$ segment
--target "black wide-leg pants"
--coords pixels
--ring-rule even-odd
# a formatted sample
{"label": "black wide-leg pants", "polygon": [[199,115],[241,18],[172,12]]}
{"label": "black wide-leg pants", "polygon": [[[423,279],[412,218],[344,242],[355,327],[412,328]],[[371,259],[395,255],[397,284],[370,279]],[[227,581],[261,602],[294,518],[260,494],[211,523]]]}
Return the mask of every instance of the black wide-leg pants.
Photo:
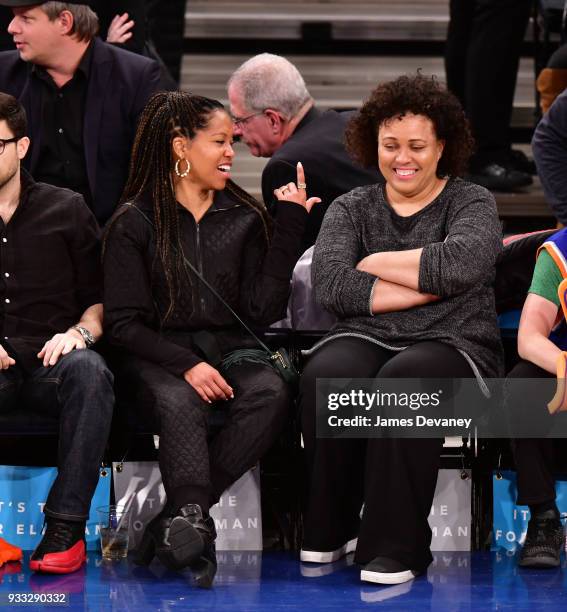
{"label": "black wide-leg pants", "polygon": [[[353,337],[338,337],[319,348],[308,361],[302,377],[300,393],[301,420],[310,481],[310,490],[304,528],[304,549],[323,551],[335,550],[351,539],[358,536],[355,561],[364,565],[379,555],[394,559],[413,569],[425,569],[433,560],[430,552],[431,532],[428,520],[436,485],[442,439],[325,439],[316,437],[316,378],[470,378],[474,375],[468,361],[454,348],[439,342],[420,342],[400,352],[389,350],[369,341]],[[359,516],[363,503],[364,509],[361,520]]]}

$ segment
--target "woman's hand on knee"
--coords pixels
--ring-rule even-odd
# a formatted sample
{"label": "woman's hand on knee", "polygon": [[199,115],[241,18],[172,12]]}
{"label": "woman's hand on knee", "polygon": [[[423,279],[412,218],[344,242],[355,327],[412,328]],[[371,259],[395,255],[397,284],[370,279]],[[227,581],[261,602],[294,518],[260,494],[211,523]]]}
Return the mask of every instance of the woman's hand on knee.
{"label": "woman's hand on knee", "polygon": [[220,400],[226,400],[234,398],[234,394],[233,390],[220,373],[219,371],[205,362],[201,362],[184,373],[184,380],[193,387],[203,401],[210,403]]}

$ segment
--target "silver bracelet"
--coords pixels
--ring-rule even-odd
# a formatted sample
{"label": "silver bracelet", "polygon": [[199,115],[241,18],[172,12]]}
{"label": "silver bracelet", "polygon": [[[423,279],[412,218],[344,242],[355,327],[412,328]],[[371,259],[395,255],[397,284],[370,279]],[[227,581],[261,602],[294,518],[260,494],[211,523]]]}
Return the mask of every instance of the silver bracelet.
{"label": "silver bracelet", "polygon": [[95,339],[92,333],[86,328],[79,325],[74,325],[69,329],[73,329],[79,332],[83,339],[85,343],[87,348],[89,348],[95,344]]}

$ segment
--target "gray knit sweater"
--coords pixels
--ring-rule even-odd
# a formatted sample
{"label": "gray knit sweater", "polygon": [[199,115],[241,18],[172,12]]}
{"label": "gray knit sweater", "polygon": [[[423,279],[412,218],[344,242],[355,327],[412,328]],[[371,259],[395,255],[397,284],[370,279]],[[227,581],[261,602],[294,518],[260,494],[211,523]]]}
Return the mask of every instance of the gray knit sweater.
{"label": "gray knit sweater", "polygon": [[[436,340],[453,346],[466,356],[476,375],[492,377],[503,375],[503,357],[492,286],[495,273],[495,262],[502,246],[501,228],[493,197],[486,189],[459,179],[451,179],[437,198],[423,209],[408,217],[400,217],[386,201],[383,183],[358,188],[336,199],[328,209],[315,246],[312,273],[316,299],[325,307],[337,315],[339,320],[319,345],[339,334],[352,333],[363,336],[389,348],[401,350],[419,341]],[[440,296],[441,300],[418,307],[373,316],[370,310],[372,290],[376,277],[354,268],[363,257],[375,252],[406,250],[423,247],[419,272],[419,291]]]}

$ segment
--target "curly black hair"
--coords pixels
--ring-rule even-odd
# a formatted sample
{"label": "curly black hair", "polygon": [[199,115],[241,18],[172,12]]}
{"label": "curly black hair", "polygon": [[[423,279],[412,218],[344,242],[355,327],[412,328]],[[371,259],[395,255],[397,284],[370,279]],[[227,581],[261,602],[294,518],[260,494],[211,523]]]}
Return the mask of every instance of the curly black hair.
{"label": "curly black hair", "polygon": [[437,176],[441,178],[447,176],[461,176],[466,170],[468,161],[474,149],[474,142],[469,125],[461,105],[457,98],[438,83],[435,77],[418,74],[413,76],[402,76],[392,81],[379,84],[361,109],[348,123],[345,135],[347,148],[352,156],[366,167],[378,167],[377,139],[378,129],[386,121],[410,113],[427,117],[432,121],[437,138],[446,142],[437,169]]}

